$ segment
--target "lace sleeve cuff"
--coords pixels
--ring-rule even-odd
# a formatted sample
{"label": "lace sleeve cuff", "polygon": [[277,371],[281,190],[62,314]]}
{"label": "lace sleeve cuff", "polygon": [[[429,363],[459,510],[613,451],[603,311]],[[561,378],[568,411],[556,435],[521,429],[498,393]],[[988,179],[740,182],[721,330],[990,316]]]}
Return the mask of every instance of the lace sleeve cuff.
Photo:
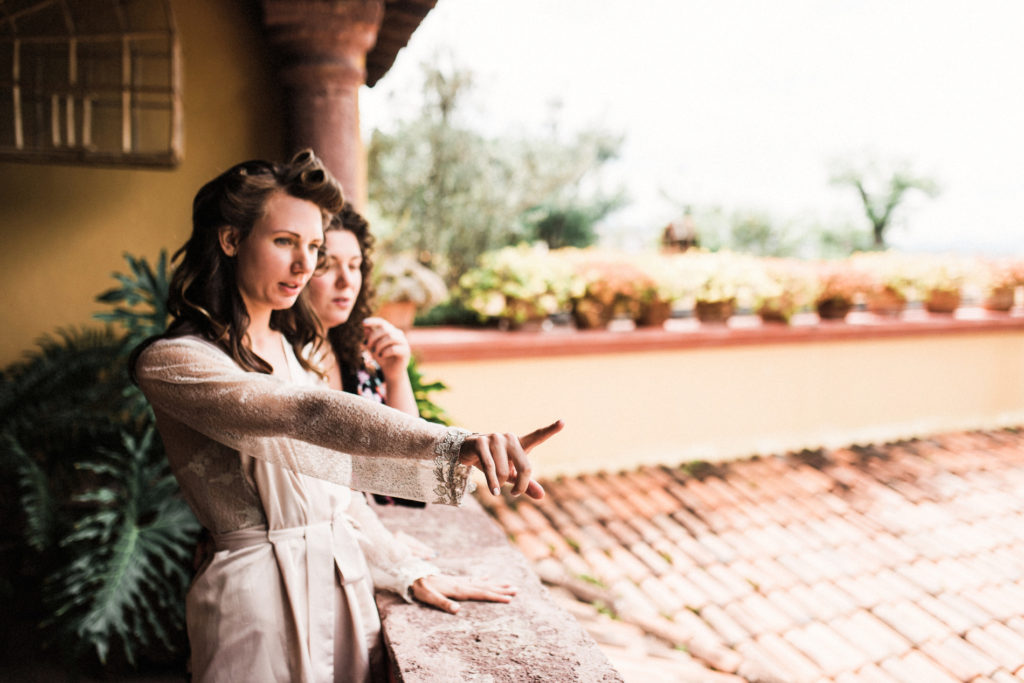
{"label": "lace sleeve cuff", "polygon": [[472,483],[469,479],[470,467],[459,462],[459,457],[462,445],[470,432],[463,429],[451,428],[440,443],[435,447],[434,472],[436,483],[434,490],[436,503],[455,505],[460,505],[463,496],[467,491],[467,485]]}

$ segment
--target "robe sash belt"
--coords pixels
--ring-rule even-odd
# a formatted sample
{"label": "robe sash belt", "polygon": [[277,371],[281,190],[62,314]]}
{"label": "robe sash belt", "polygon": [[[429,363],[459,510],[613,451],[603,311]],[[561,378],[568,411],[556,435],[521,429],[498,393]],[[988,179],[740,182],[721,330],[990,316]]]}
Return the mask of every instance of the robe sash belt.
{"label": "robe sash belt", "polygon": [[[353,526],[346,515],[338,515],[332,520],[305,526],[269,530],[264,526],[212,535],[216,549],[229,551],[268,543],[272,545],[289,603],[293,608],[292,617],[298,631],[299,644],[303,645],[300,657],[304,680],[313,681],[334,680],[334,675],[335,579],[332,573],[338,571],[343,586],[370,578]],[[304,555],[305,572],[301,568]],[[297,611],[304,607],[305,615]]]}

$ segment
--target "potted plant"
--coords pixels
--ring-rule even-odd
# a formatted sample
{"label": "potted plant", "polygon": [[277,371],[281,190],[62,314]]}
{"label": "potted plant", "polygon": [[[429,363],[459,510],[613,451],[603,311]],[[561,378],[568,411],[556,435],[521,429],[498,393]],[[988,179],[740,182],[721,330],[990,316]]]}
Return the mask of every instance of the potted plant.
{"label": "potted plant", "polygon": [[638,326],[661,326],[671,317],[674,303],[686,295],[686,283],[684,275],[671,258],[660,254],[644,254],[633,258],[633,265],[638,271],[636,314],[634,320]]}
{"label": "potted plant", "polygon": [[566,248],[556,252],[571,264],[573,275],[570,290],[570,301],[572,317],[577,326],[582,329],[604,328],[617,314],[635,319],[638,308],[638,295],[643,274],[633,263],[623,259],[621,254],[589,248],[585,249]]}
{"label": "potted plant", "polygon": [[763,260],[764,275],[755,291],[755,307],[763,322],[776,322],[788,324],[793,316],[802,310],[813,307],[819,291],[819,283],[814,268],[806,262],[795,259],[772,258]]}
{"label": "potted plant", "polygon": [[377,314],[404,330],[410,329],[417,311],[429,309],[445,300],[448,295],[447,289],[441,277],[412,257],[401,254],[382,259],[378,263],[373,279],[375,292],[380,304]]}
{"label": "potted plant", "polygon": [[684,276],[684,286],[694,301],[694,315],[703,323],[724,323],[731,317],[738,304],[753,307],[756,291],[764,286],[764,273],[757,259],[724,251],[710,252],[690,250],[674,258]]}
{"label": "potted plant", "polygon": [[981,270],[973,260],[953,255],[929,255],[917,256],[912,262],[912,279],[915,287],[921,292],[926,310],[932,313],[951,314],[960,306],[962,289],[967,285],[976,285],[981,281]]}
{"label": "potted plant", "polygon": [[1006,312],[1011,310],[1014,304],[1016,288],[1024,286],[1024,260],[1011,260],[1006,259],[987,262],[985,270],[985,281],[983,286],[984,298],[984,306],[987,310]]}
{"label": "potted plant", "polygon": [[819,261],[816,267],[819,288],[815,301],[815,306],[821,320],[843,320],[852,308],[856,300],[870,291],[872,284],[870,277],[863,271],[857,268],[849,260]]}
{"label": "potted plant", "polygon": [[867,309],[871,312],[883,316],[899,316],[904,310],[909,299],[915,296],[917,289],[914,281],[915,263],[912,257],[898,252],[862,252],[853,255],[850,260],[852,265],[864,273],[870,280],[870,286],[865,293]]}
{"label": "potted plant", "polygon": [[477,313],[481,320],[497,319],[502,327],[518,329],[543,320],[567,307],[572,278],[572,266],[539,244],[504,248],[483,254],[477,267],[465,273],[459,280],[459,297],[467,308]]}

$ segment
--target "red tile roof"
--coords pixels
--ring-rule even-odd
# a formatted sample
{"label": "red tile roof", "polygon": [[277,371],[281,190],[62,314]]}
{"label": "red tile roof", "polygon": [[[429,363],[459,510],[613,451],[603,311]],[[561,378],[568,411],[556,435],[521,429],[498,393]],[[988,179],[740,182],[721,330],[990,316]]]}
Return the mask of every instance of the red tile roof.
{"label": "red tile roof", "polygon": [[908,442],[799,453],[714,464],[694,463],[678,467],[645,467],[615,474],[601,473],[542,482],[550,495],[542,502],[477,494],[561,601],[574,601],[573,613],[642,680],[659,680],[653,671],[687,671],[685,680],[758,681],[1024,681],[1024,431],[1005,430],[946,434]]}

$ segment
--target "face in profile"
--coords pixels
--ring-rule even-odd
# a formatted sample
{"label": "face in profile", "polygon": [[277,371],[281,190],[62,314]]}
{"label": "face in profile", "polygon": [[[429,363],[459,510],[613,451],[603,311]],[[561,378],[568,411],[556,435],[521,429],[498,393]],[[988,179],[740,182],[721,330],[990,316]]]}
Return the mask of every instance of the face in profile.
{"label": "face in profile", "polygon": [[309,284],[309,302],[326,329],[330,329],[347,321],[353,310],[362,285],[361,269],[362,255],[357,236],[348,230],[332,230],[325,233],[326,268],[324,273],[313,276]]}
{"label": "face in profile", "polygon": [[324,238],[321,212],[317,204],[279,192],[270,196],[265,205],[263,214],[255,223],[250,233],[243,238],[237,230],[229,226],[220,230],[221,246],[225,253],[236,258],[237,285],[250,315],[254,316],[271,311],[291,308],[316,268],[318,252]]}

